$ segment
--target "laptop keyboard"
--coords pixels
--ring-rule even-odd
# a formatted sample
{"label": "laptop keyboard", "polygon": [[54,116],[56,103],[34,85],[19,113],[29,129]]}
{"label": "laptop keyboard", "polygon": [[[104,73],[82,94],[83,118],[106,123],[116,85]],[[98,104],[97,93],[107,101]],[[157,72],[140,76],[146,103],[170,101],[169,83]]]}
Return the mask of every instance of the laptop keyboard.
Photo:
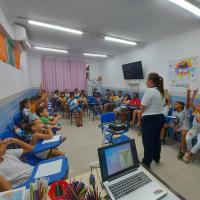
{"label": "laptop keyboard", "polygon": [[113,184],[109,186],[108,187],[112,193],[114,197],[116,200],[119,199],[128,194],[152,181],[144,172],[140,172],[136,174],[121,181],[117,183]]}

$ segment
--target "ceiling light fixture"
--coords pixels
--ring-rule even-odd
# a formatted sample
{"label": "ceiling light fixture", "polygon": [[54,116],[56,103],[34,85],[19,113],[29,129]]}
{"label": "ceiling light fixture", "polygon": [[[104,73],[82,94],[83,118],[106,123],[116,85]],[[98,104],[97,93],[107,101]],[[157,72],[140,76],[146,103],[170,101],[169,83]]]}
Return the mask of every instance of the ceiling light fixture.
{"label": "ceiling light fixture", "polygon": [[103,54],[97,54],[87,53],[83,53],[84,56],[99,57],[105,58],[108,57],[107,55]]}
{"label": "ceiling light fixture", "polygon": [[196,15],[199,17],[200,17],[200,9],[194,5],[189,2],[188,2],[184,0],[167,0],[173,3],[178,5],[183,8]]}
{"label": "ceiling light fixture", "polygon": [[136,44],[137,46],[137,43],[132,41],[122,39],[118,38],[111,37],[107,36],[106,36],[105,35],[104,40],[115,42],[126,44],[135,46]]}
{"label": "ceiling light fixture", "polygon": [[68,53],[68,51],[59,49],[49,48],[45,47],[35,46],[34,49],[39,50],[48,51],[62,53],[66,53],[64,54]]}
{"label": "ceiling light fixture", "polygon": [[82,31],[68,28],[61,26],[49,24],[41,22],[30,20],[28,20],[28,22],[29,24],[42,27],[56,30],[67,32],[79,35],[82,35],[83,33]]}

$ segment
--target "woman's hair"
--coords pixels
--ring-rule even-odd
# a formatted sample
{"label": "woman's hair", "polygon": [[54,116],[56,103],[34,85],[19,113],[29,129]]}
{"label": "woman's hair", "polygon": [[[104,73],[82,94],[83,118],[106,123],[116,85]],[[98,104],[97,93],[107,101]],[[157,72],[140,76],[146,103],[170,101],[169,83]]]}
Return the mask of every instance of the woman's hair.
{"label": "woman's hair", "polygon": [[155,87],[157,87],[157,88],[160,92],[163,97],[165,96],[164,87],[163,79],[160,75],[159,77],[159,74],[155,73],[151,73],[148,75],[148,79],[152,81]]}
{"label": "woman's hair", "polygon": [[23,113],[23,110],[28,102],[29,102],[31,101],[27,98],[25,99],[23,99],[20,103],[20,113]]}

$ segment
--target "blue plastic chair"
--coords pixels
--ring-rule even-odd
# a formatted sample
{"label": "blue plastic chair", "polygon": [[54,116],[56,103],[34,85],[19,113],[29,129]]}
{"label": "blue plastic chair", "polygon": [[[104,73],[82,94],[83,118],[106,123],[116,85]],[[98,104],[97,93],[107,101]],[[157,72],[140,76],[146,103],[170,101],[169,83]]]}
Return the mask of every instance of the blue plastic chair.
{"label": "blue plastic chair", "polygon": [[[36,153],[35,148],[33,151],[23,155],[22,158],[23,161],[33,166],[37,165],[39,163],[44,160],[46,159],[42,159],[36,156],[36,154],[45,150],[46,150],[50,149],[55,148],[61,144],[63,142],[57,143],[59,142],[54,142],[54,144],[50,143],[46,145],[47,148],[40,151],[37,151]],[[5,140],[3,139],[10,138],[16,138],[20,139],[20,138],[16,136],[16,134],[10,129],[9,128],[5,129],[1,134],[0,132],[0,139]],[[12,143],[11,148],[17,148],[17,147],[14,143],[13,145]],[[41,141],[37,143],[42,143],[42,141]],[[8,148],[10,148],[9,146]]]}
{"label": "blue plastic chair", "polygon": [[98,104],[97,101],[96,97],[92,96],[88,96],[87,98],[88,102],[88,110],[89,114],[88,112],[89,116],[90,117],[91,112],[93,115],[93,122],[94,120],[95,112],[94,107]]}
{"label": "blue plastic chair", "polygon": [[20,127],[22,119],[21,113],[17,112],[19,113],[17,113],[14,115],[14,119],[13,120],[15,125],[19,127]]}
{"label": "blue plastic chair", "polygon": [[[103,143],[117,144],[121,142],[125,142],[131,140],[129,139],[132,139],[127,136],[123,134],[129,131],[127,130],[129,129],[122,131],[118,131],[120,132],[116,133],[109,129],[107,125],[110,123],[115,123],[115,113],[111,112],[107,112],[109,113],[105,113],[101,115],[100,120],[101,120],[100,123],[102,123],[98,126],[101,128],[103,136],[103,141],[104,139]],[[113,136],[117,134],[121,135],[119,137],[115,137]],[[105,142],[105,140],[107,141],[109,142]]]}

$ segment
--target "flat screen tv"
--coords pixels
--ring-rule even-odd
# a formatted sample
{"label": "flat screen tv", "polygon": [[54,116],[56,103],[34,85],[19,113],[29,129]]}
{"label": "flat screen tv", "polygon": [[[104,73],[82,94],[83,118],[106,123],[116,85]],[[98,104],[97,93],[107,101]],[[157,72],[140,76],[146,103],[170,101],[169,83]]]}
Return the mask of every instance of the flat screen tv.
{"label": "flat screen tv", "polygon": [[123,75],[124,73],[124,78],[125,80],[136,79],[144,79],[142,66],[142,62],[140,61],[132,63],[122,65]]}

